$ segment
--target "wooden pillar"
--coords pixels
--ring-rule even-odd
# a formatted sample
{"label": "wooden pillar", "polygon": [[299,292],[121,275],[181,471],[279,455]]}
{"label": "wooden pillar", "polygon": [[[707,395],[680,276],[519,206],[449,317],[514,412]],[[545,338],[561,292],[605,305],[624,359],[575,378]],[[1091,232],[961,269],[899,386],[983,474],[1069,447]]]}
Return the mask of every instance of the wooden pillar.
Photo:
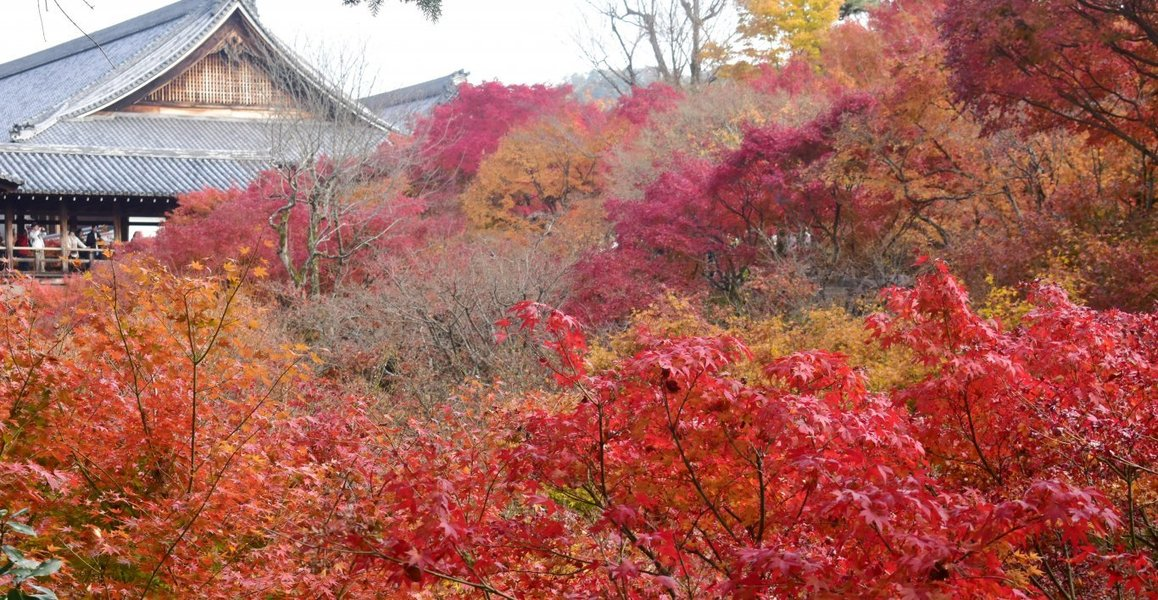
{"label": "wooden pillar", "polygon": [[59,218],[60,245],[61,263],[61,271],[63,275],[69,273],[70,261],[69,225],[69,214],[68,207],[63,197],[60,199]]}
{"label": "wooden pillar", "polygon": [[15,269],[13,246],[17,237],[14,227],[14,209],[12,197],[6,195],[4,198],[4,229],[5,251],[5,263],[8,269]]}
{"label": "wooden pillar", "polygon": [[127,227],[124,226],[123,207],[116,202],[114,197],[113,202],[113,217],[114,241],[124,242],[127,234]]}

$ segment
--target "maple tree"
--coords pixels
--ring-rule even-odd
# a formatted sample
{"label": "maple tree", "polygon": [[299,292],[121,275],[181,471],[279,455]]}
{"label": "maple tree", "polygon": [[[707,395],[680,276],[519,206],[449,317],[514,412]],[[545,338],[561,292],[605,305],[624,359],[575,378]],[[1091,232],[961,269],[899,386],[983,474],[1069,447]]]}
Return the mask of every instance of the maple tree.
{"label": "maple tree", "polygon": [[546,115],[508,132],[502,139],[497,149],[482,162],[474,180],[462,196],[463,211],[477,227],[519,230],[532,226],[531,219],[550,222],[569,209],[577,197],[589,196],[598,191],[599,162],[598,157],[603,149],[599,135],[601,115],[573,104],[551,115]]}
{"label": "maple tree", "polygon": [[1157,18],[1150,3],[1137,1],[1063,0],[1040,2],[1013,0],[975,0],[947,3],[939,23],[947,44],[947,63],[953,68],[955,90],[980,111],[997,110],[1004,123],[1034,127],[1070,126],[1099,138],[1116,140],[1130,147],[1139,156],[1138,179],[1142,184],[1136,204],[1148,210],[1154,205],[1153,172],[1158,150],[1154,142],[1158,131],[1153,90],[1156,82],[1153,66],[1158,56]]}
{"label": "maple tree", "polygon": [[842,15],[843,2],[839,0],[743,0],[738,3],[740,18],[737,26],[738,42],[732,45],[730,52],[741,60],[723,67],[720,72],[728,76],[745,76],[754,73],[757,65],[782,63],[786,57],[797,55],[815,61],[819,56],[823,38]]}
{"label": "maple tree", "polygon": [[[1075,135],[1062,120],[1024,120],[1033,110],[1009,98],[1008,111],[965,111],[956,101],[962,77],[974,72],[956,56],[965,40],[944,29],[944,20],[961,6],[896,2],[872,10],[872,32],[847,24],[832,33],[829,57],[842,78],[856,79],[881,99],[870,119],[842,134],[843,167],[832,172],[853,181],[872,199],[879,218],[893,213],[904,226],[863,236],[861,246],[890,243],[894,251],[918,245],[950,258],[976,290],[990,273],[1007,286],[1038,276],[1079,282],[1069,287],[1094,305],[1148,310],[1154,303],[1154,278],[1136,271],[1134,265],[1152,253],[1152,221],[1138,202],[1148,194],[1144,164],[1124,149],[1123,142],[1105,136]],[[873,43],[883,60],[877,68],[865,68],[856,46],[874,34],[896,42]],[[994,95],[973,96],[976,103],[994,101]],[[887,258],[899,265],[906,262],[902,256]],[[1053,19],[1039,26],[1062,25]],[[1001,75],[1005,83],[1018,79]],[[1069,38],[1061,28],[1056,35]]]}
{"label": "maple tree", "polygon": [[[435,488],[410,467],[404,483],[386,483],[388,503],[354,512],[350,548],[381,563],[400,585],[452,581],[450,588],[513,597],[581,590],[591,594],[759,595],[799,593],[882,597],[947,593],[993,596],[1054,592],[1048,578],[1072,568],[1083,570],[1082,591],[1115,589],[1144,594],[1153,566],[1147,556],[1114,546],[1119,542],[1141,543],[1138,507],[1115,506],[1111,488],[1067,479],[1074,447],[1023,448],[1045,467],[978,488],[970,480],[942,470],[937,439],[972,448],[968,431],[945,428],[961,420],[929,403],[910,414],[911,395],[935,401],[930,387],[957,380],[981,401],[1014,405],[1002,396],[1012,382],[992,364],[1020,364],[1020,351],[1008,344],[977,351],[972,344],[987,326],[972,314],[960,285],[940,266],[910,290],[889,293],[892,316],[874,318],[873,326],[892,342],[906,344],[923,357],[960,338],[991,372],[982,373],[954,357],[920,383],[888,394],[867,392],[863,374],[849,367],[840,355],[804,351],[765,363],[761,381],[739,381],[728,368],[748,352],[736,338],[651,338],[638,353],[596,373],[587,373],[584,338],[575,319],[534,303],[519,304],[499,326],[541,332],[546,362],[573,400],[556,409],[508,407],[486,416],[461,412],[451,430],[425,431],[411,447],[422,458],[401,464],[439,464]],[[1144,431],[1154,425],[1153,403],[1137,404],[1152,382],[1154,344],[1152,316],[1137,323],[1071,306],[1055,292],[1046,291],[1041,313],[1028,316],[1036,343],[1101,344],[1101,332],[1119,330],[1126,345],[1106,364],[1124,378],[1115,398],[1135,405],[1128,418]],[[1075,413],[1059,430],[1039,431],[1089,444],[1104,440],[1087,417]],[[1020,384],[1061,390],[1072,384],[1031,367]],[[1111,460],[1120,468],[1149,457],[1139,448]],[[1005,382],[1000,387],[968,384],[978,376]],[[1034,425],[1002,413],[1006,425]],[[1087,325],[1100,333],[1072,335]],[[1057,352],[1039,355],[1053,363]],[[1065,411],[1049,402],[1041,409]]]}
{"label": "maple tree", "polygon": [[924,368],[892,390],[869,391],[867,374],[838,353],[812,350],[757,355],[736,337],[716,332],[702,337],[640,330],[632,351],[593,369],[579,321],[535,302],[520,302],[494,328],[507,345],[541,347],[556,392],[507,393],[502,385],[465,387],[426,420],[391,417],[300,369],[305,349],[280,344],[243,289],[260,264],[248,256],[222,266],[223,276],[172,275],[150,263],[122,265],[98,276],[81,300],[27,295],[7,298],[0,358],[5,373],[4,502],[24,500],[42,536],[34,539],[34,553],[67,551],[67,564],[55,578],[66,588],[134,595],[199,593],[382,596],[424,585],[449,596],[488,594],[515,598],[581,592],[597,595],[852,595],[878,597],[948,593],[990,596],[1153,592],[1152,472],[1158,416],[1152,397],[1158,354],[1156,316],[1078,308],[1056,288],[1039,287],[1015,331],[976,315],[961,284],[939,263],[909,289],[886,292],[886,312],[869,322],[885,345],[904,347]]}
{"label": "maple tree", "polygon": [[1112,504],[1122,525],[1099,544],[1076,553],[1057,547],[1069,541],[1050,534],[1031,537],[1027,549],[1037,557],[1028,581],[1048,597],[1081,597],[1097,593],[1098,588],[1121,586],[1138,594],[1153,593],[1155,535],[1146,501],[1139,501],[1136,489],[1152,489],[1157,420],[1158,408],[1154,401],[1155,327],[1154,314],[1101,313],[1072,304],[1060,288],[1038,285],[1029,298],[1032,307],[1016,330],[1008,331],[974,313],[962,286],[939,264],[911,290],[885,292],[891,316],[874,317],[870,324],[887,343],[908,345],[933,371],[924,381],[896,393],[896,402],[916,408],[918,434],[933,460],[940,464],[948,477],[992,497],[1006,497],[1037,484],[1042,477],[1097,486]]}
{"label": "maple tree", "polygon": [[518,85],[506,86],[496,82],[488,82],[479,85],[461,84],[453,100],[435,108],[431,115],[416,124],[415,129],[420,140],[422,161],[416,167],[420,174],[418,179],[435,178],[463,183],[476,173],[484,158],[498,148],[501,139],[510,129],[539,115],[552,113],[562,105],[570,91],[567,87],[530,86]]}
{"label": "maple tree", "polygon": [[266,260],[273,279],[287,284],[293,289],[314,296],[347,278],[359,279],[366,263],[375,261],[378,255],[422,240],[430,224],[412,221],[428,207],[428,197],[409,197],[399,192],[403,183],[385,175],[385,169],[350,169],[340,174],[320,174],[321,182],[308,173],[301,173],[290,183],[285,172],[265,171],[244,190],[204,190],[184,195],[178,208],[172,212],[157,237],[134,245],[129,250],[139,250],[177,270],[195,262],[218,274],[230,258],[251,252]]}
{"label": "maple tree", "polygon": [[173,268],[180,268],[195,261],[213,272],[218,272],[229,257],[238,256],[240,248],[250,248],[276,264],[276,256],[271,252],[272,234],[267,223],[252,216],[272,213],[272,207],[264,205],[252,206],[258,196],[236,189],[225,190],[207,189],[183,195],[177,208],[167,215],[166,226],[159,230],[156,237],[134,245],[146,251],[157,260]]}
{"label": "maple tree", "polygon": [[612,112],[612,120],[625,122],[638,129],[647,124],[653,115],[672,110],[683,97],[682,93],[676,88],[659,82],[648,86],[633,88],[631,94],[622,96],[618,100]]}
{"label": "maple tree", "polygon": [[793,127],[814,118],[829,105],[829,92],[837,92],[830,83],[812,73],[812,69],[800,61],[792,61],[782,69],[763,69],[760,77],[744,82],[722,79],[710,86],[680,90],[678,101],[668,100],[651,113],[646,121],[634,127],[621,143],[614,144],[606,159],[608,166],[607,188],[609,196],[621,199],[638,199],[646,188],[663,173],[675,167],[677,162],[688,157],[715,159],[739,147],[747,130],[775,123]]}
{"label": "maple tree", "polygon": [[367,167],[327,165],[325,159],[304,169],[292,166],[281,172],[268,173],[258,190],[251,186],[249,192],[261,194],[267,206],[267,223],[274,230],[273,243],[281,266],[298,289],[316,296],[322,291],[324,267],[329,264],[339,275],[354,258],[377,245],[400,223],[401,217],[421,209],[420,204],[402,196],[397,183],[392,185],[390,178],[379,175],[373,184],[360,183],[363,178],[375,177],[366,173]]}
{"label": "maple tree", "polygon": [[[853,94],[835,101],[829,111],[797,127],[771,126],[748,129],[739,148],[725,155],[718,164],[702,159],[684,158],[647,187],[643,200],[614,202],[608,205],[620,246],[592,258],[600,275],[587,279],[592,296],[581,290],[578,303],[582,311],[602,310],[599,320],[623,316],[608,294],[626,294],[633,299],[627,305],[636,306],[663,291],[657,284],[675,285],[687,291],[703,283],[733,302],[740,302],[743,287],[752,280],[755,266],[773,269],[784,259],[812,248],[814,229],[832,238],[833,248],[839,248],[844,205],[856,201],[848,192],[817,177],[818,168],[833,151],[833,135],[846,117],[863,110],[869,101]],[[646,288],[628,294],[623,288],[629,286]]]}
{"label": "maple tree", "polygon": [[1151,197],[1150,13],[1138,2],[977,0],[958,3],[894,0],[832,25],[833,14],[864,3],[747,2],[750,32],[768,44],[741,78],[687,87],[687,55],[668,67],[685,75],[602,104],[581,104],[564,87],[465,85],[409,137],[397,135],[373,152],[311,159],[264,175],[246,188],[188,193],[156,238],[127,245],[81,280],[50,288],[21,280],[0,301],[0,507],[29,509],[0,517],[0,583],[30,598],[44,585],[71,595],[122,597],[911,597],[1150,598],[1157,589],[1158,315]]}
{"label": "maple tree", "polygon": [[102,594],[149,594],[149,590],[192,591],[207,581],[202,565],[231,539],[234,546],[243,544],[244,528],[217,537],[227,523],[255,519],[262,489],[272,492],[257,467],[272,447],[258,442],[268,431],[268,420],[301,359],[263,338],[255,315],[245,316],[239,287],[260,271],[260,264],[250,260],[226,264],[222,277],[173,277],[149,261],[133,267],[116,265],[69,302],[69,310],[54,314],[51,299],[6,298],[3,350],[5,417],[4,461],[5,499],[26,499],[42,535],[35,540],[39,546],[65,552],[69,566],[58,575],[67,586]]}
{"label": "maple tree", "polygon": [[[845,211],[846,242],[833,252],[842,252],[847,261],[886,266],[882,268],[902,270],[910,263],[913,247],[945,254],[964,240],[979,236],[977,222],[983,220],[1003,226],[1014,219],[996,198],[1004,164],[993,157],[1000,153],[979,137],[980,125],[958,109],[949,92],[941,48],[932,23],[938,12],[936,3],[895,3],[873,11],[872,34],[898,41],[879,48],[878,68],[835,76],[851,81],[876,99],[873,106],[835,135],[834,158],[825,170],[825,177],[857,198],[854,206]],[[832,33],[830,41],[838,43],[850,35],[857,44],[865,44],[863,27],[848,23]],[[854,48],[833,50],[835,72],[844,69],[842,55],[847,51],[860,55]],[[1021,151],[1019,147],[1004,148],[1007,157]]]}

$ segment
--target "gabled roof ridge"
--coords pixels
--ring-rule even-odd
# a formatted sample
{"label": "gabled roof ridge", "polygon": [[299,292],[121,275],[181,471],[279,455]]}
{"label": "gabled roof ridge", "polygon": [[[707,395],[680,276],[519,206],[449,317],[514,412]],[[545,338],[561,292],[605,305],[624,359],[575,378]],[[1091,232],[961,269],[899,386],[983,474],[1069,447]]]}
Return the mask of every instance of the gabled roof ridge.
{"label": "gabled roof ridge", "polygon": [[[104,104],[109,96],[122,95],[126,87],[131,89],[162,73],[174,64],[173,56],[182,56],[205,41],[214,29],[205,30],[207,25],[219,26],[232,12],[221,9],[236,4],[245,4],[244,0],[184,0],[176,4],[183,4],[191,8],[179,19],[171,19],[189,21],[181,27],[192,30],[189,35],[173,34],[159,37],[151,41],[132,56],[91,81],[61,103],[27,119],[27,123],[18,123],[19,130],[12,131],[12,141],[31,139],[60,120],[82,115]],[[170,51],[167,57],[163,57],[143,75],[139,75],[128,84],[123,84],[93,98],[93,94],[141,64],[145,59],[165,46],[184,39],[177,50]],[[191,10],[197,6],[212,10]]]}
{"label": "gabled roof ridge", "polygon": [[336,104],[357,115],[368,123],[384,131],[392,130],[392,126],[366,107],[357,98],[351,97],[324,74],[318,67],[303,59],[288,45],[281,40],[258,19],[256,6],[252,0],[225,0],[239,3],[241,10],[253,16],[248,20],[253,24],[257,34],[265,40],[293,68],[310,83],[329,95]]}
{"label": "gabled roof ridge", "polygon": [[464,69],[460,69],[448,75],[410,85],[373,94],[359,99],[365,104],[370,105],[376,102],[387,101],[393,101],[404,102],[436,96],[448,91],[451,87],[455,87],[469,75]]}
{"label": "gabled roof ridge", "polygon": [[[154,40],[129,59],[95,79],[61,103],[16,126],[12,133],[13,141],[29,140],[61,120],[79,117],[104,108],[145,85],[172,67],[206,41],[235,12],[242,13],[255,32],[307,81],[325,91],[336,103],[383,130],[389,129],[389,125],[355,100],[346,98],[340,90],[336,90],[317,68],[301,60],[256,18],[252,0],[183,0],[190,6],[203,6],[212,9],[200,12],[190,11],[184,16],[188,22],[181,27],[186,31],[171,33]],[[156,55],[152,61],[147,61],[151,55]]]}
{"label": "gabled roof ridge", "polygon": [[217,2],[222,0],[182,0],[92,33],[8,62],[0,65],[0,79],[52,63],[167,23],[185,18]]}

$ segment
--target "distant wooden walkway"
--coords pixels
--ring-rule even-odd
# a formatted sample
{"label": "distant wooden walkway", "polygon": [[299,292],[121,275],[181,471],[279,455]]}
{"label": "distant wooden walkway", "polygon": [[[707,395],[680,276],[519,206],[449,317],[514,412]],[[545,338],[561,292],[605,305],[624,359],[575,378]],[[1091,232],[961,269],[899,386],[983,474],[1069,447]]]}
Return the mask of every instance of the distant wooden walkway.
{"label": "distant wooden walkway", "polygon": [[[0,275],[5,281],[20,277],[29,277],[45,283],[63,283],[64,277],[89,270],[102,259],[112,250],[105,248],[70,249],[67,256],[60,247],[33,248],[29,246],[13,246],[9,248],[3,248],[4,253],[0,257]],[[42,254],[39,259],[36,255],[37,251]]]}

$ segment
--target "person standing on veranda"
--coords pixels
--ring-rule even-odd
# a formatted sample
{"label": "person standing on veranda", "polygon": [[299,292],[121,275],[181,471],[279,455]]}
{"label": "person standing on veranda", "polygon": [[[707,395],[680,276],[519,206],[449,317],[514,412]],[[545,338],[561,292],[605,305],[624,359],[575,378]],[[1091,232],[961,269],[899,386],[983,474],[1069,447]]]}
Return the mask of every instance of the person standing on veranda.
{"label": "person standing on veranda", "polygon": [[86,250],[87,246],[79,237],[80,229],[72,231],[68,231],[62,238],[62,254],[67,256],[71,263],[80,266],[79,261],[81,257],[81,250]]}
{"label": "person standing on veranda", "polygon": [[30,245],[33,249],[34,261],[34,272],[40,273],[44,271],[45,263],[45,240],[46,230],[38,224],[33,224],[29,230],[28,235]]}
{"label": "person standing on veranda", "polygon": [[73,259],[81,258],[79,250],[84,250],[89,247],[80,239],[79,234],[80,230],[68,231],[67,238],[68,244],[67,248],[69,252],[68,256]]}

